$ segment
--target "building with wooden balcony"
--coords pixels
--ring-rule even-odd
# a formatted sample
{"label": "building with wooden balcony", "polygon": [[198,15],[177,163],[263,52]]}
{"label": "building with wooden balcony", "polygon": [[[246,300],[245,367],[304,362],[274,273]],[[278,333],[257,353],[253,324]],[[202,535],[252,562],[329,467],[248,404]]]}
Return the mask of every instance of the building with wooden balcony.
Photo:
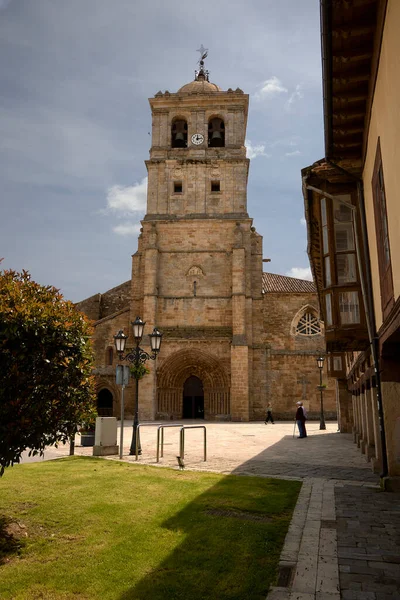
{"label": "building with wooden balcony", "polygon": [[321,0],[321,23],[325,144],[325,157],[302,171],[303,190],[308,233],[308,250],[324,323],[329,374],[337,380],[340,426],[342,431],[354,431],[355,440],[390,489],[400,485],[400,203],[398,198],[400,183],[400,1],[394,0]]}

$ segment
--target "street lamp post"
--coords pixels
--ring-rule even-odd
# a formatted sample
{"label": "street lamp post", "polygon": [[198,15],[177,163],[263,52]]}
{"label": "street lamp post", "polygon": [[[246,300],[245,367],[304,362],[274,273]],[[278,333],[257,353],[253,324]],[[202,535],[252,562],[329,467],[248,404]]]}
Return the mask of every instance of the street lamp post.
{"label": "street lamp post", "polygon": [[[121,361],[125,360],[134,365],[134,371],[133,376],[135,379],[135,406],[132,437],[129,455],[136,455],[136,447],[137,431],[139,423],[138,412],[138,407],[139,379],[143,376],[140,372],[139,366],[144,364],[149,360],[155,360],[160,350],[162,338],[162,333],[155,327],[149,336],[150,340],[151,354],[148,353],[139,346],[143,336],[145,324],[140,317],[136,317],[135,321],[131,323],[133,330],[133,337],[137,346],[124,355],[126,343],[128,336],[124,335],[123,330],[120,330],[114,337],[115,348]],[[141,455],[140,441],[138,439],[138,451]]]}
{"label": "street lamp post", "polygon": [[322,430],[326,430],[325,420],[324,416],[323,399],[323,393],[322,376],[322,372],[324,365],[325,358],[323,356],[319,356],[317,359],[317,364],[319,369],[320,375],[320,383],[319,387],[320,393],[320,425],[319,429]]}

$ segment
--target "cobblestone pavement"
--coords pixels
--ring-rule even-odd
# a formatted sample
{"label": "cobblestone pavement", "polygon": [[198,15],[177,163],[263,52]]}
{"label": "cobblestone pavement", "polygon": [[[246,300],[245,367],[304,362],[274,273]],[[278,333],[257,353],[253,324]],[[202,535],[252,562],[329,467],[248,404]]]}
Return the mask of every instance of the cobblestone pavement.
{"label": "cobblestone pavement", "polygon": [[377,492],[371,489],[358,489],[348,485],[336,485],[335,494],[339,574],[342,593],[345,600],[371,599],[384,600],[391,598],[400,598],[400,494]]}
{"label": "cobblestone pavement", "polygon": [[[279,585],[269,591],[268,600],[375,600],[400,599],[400,494],[384,493],[379,490],[379,480],[352,440],[352,435],[337,433],[337,423],[327,423],[327,431],[320,431],[318,422],[307,422],[308,438],[298,439],[293,423],[287,422],[265,425],[261,423],[210,423],[185,421],[185,425],[207,425],[207,462],[204,461],[203,430],[189,429],[185,434],[185,452],[184,461],[186,469],[304,480],[281,556]],[[164,456],[156,461],[157,426],[141,428],[141,441],[143,453],[137,463],[165,467],[178,468],[177,457],[179,453],[179,428],[166,428],[164,436]],[[124,460],[136,463],[135,456],[128,456],[133,422],[126,422],[124,429]],[[69,455],[68,445],[56,449],[52,448],[45,452],[44,461]],[[92,456],[92,448],[81,448],[77,435],[75,454]],[[108,458],[119,461],[118,455]]]}

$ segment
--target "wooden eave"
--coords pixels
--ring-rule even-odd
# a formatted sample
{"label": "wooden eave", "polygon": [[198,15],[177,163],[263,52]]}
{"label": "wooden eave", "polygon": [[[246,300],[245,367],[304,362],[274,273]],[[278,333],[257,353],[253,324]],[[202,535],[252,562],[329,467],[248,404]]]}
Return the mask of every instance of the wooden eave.
{"label": "wooden eave", "polygon": [[378,64],[387,0],[321,0],[321,24],[325,137],[325,156],[340,166],[347,169],[356,176],[360,176],[364,158],[370,113]]}

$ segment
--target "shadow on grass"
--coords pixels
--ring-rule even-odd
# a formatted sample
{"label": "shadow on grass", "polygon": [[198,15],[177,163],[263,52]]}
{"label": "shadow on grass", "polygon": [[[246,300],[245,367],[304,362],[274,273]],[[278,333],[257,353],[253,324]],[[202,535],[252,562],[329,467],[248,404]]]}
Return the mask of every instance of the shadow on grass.
{"label": "shadow on grass", "polygon": [[[205,493],[196,498],[191,504],[163,523],[166,530],[182,530],[186,536],[184,542],[136,585],[120,596],[119,600],[264,600],[270,586],[276,583],[278,572],[278,561],[292,513],[301,484],[297,481],[286,481],[253,477],[242,477],[233,475],[223,480]],[[378,477],[359,464],[346,465],[346,451],[353,447],[351,436],[345,438],[336,432],[299,441],[291,436],[287,436],[236,468],[233,473],[245,475],[255,475],[261,461],[264,473],[276,477],[283,476],[296,478],[317,477],[376,481]],[[248,494],[251,499],[253,487],[261,480],[267,485],[265,495],[277,493],[282,495],[271,504],[249,500],[248,504],[235,505],[230,499],[236,486],[247,486]],[[309,426],[311,431],[319,426],[313,423]]]}
{"label": "shadow on grass", "polygon": [[[270,585],[276,581],[279,557],[301,483],[249,477],[227,476],[161,525],[168,531],[178,531],[184,534],[185,540],[170,555],[136,585],[120,596],[120,600],[260,600],[265,598]],[[183,484],[186,474],[182,473]]]}
{"label": "shadow on grass", "polygon": [[19,524],[4,516],[0,515],[0,566],[8,562],[11,557],[19,554],[25,543],[23,536],[24,534],[23,529]]}

